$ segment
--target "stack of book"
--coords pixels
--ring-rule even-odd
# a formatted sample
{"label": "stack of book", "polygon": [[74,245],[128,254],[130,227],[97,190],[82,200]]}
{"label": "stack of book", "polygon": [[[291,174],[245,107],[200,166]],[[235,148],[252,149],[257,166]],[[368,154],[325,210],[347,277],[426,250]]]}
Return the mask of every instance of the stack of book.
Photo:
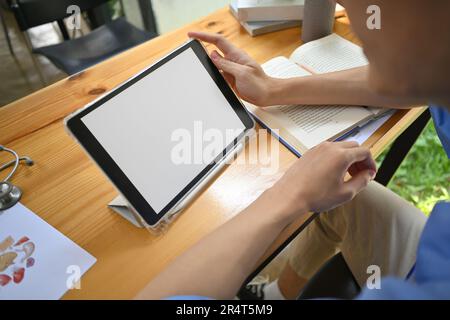
{"label": "stack of book", "polygon": [[246,31],[252,36],[256,36],[262,34],[299,26],[303,18],[304,0],[234,0],[230,5],[230,10]]}
{"label": "stack of book", "polygon": [[[255,36],[285,29],[300,26],[303,19],[305,0],[233,0],[230,5],[230,10],[243,27],[251,36]],[[337,4],[336,14],[340,16],[344,13],[344,8]]]}

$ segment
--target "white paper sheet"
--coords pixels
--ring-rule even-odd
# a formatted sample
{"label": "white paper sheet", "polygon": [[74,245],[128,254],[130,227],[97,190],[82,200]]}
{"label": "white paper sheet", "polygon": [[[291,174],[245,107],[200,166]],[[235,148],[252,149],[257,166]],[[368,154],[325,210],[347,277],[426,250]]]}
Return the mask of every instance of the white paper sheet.
{"label": "white paper sheet", "polygon": [[345,141],[355,141],[359,143],[360,145],[364,143],[365,141],[369,139],[369,137],[379,129],[385,122],[389,120],[393,113],[389,113],[376,120],[371,122],[362,128],[354,134],[342,140]]}
{"label": "white paper sheet", "polygon": [[[97,261],[94,257],[47,223],[20,203],[11,208],[0,213],[0,300],[11,299],[58,299],[74,284],[74,280],[80,277]],[[82,279],[80,283],[82,289]]]}

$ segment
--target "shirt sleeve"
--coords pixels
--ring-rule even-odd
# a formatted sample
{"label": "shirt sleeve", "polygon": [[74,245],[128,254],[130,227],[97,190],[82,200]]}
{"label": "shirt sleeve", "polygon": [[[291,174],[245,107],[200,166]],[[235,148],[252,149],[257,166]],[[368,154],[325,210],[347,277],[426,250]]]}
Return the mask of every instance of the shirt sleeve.
{"label": "shirt sleeve", "polygon": [[445,109],[440,107],[430,106],[429,109],[433,119],[437,134],[446,152],[448,157],[450,158],[450,112]]}

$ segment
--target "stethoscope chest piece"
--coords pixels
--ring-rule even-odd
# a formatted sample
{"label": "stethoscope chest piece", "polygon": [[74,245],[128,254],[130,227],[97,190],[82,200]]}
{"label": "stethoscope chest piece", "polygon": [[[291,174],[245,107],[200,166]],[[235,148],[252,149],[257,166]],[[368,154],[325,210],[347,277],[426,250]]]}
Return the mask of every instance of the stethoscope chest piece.
{"label": "stethoscope chest piece", "polygon": [[12,207],[19,202],[20,198],[21,198],[22,192],[19,187],[15,186],[10,183],[6,181],[2,181],[4,182],[0,182],[0,211],[8,209]]}

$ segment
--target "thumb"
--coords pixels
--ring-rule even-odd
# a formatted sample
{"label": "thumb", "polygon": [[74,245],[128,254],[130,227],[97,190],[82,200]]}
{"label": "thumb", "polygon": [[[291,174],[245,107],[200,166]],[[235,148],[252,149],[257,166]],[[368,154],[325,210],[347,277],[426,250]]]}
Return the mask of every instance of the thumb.
{"label": "thumb", "polygon": [[214,63],[217,67],[225,72],[235,76],[242,70],[242,66],[241,65],[226,59],[221,56],[218,52],[214,50],[211,54],[211,58]]}
{"label": "thumb", "polygon": [[222,72],[222,76],[223,75],[225,79],[233,89],[234,90],[236,91],[236,83],[235,79],[231,74],[224,72]]}
{"label": "thumb", "polygon": [[353,176],[347,181],[343,184],[352,192],[350,193],[357,194],[365,188],[368,184],[368,183],[374,179],[376,173],[377,172],[371,169],[365,169],[367,170],[362,170]]}

